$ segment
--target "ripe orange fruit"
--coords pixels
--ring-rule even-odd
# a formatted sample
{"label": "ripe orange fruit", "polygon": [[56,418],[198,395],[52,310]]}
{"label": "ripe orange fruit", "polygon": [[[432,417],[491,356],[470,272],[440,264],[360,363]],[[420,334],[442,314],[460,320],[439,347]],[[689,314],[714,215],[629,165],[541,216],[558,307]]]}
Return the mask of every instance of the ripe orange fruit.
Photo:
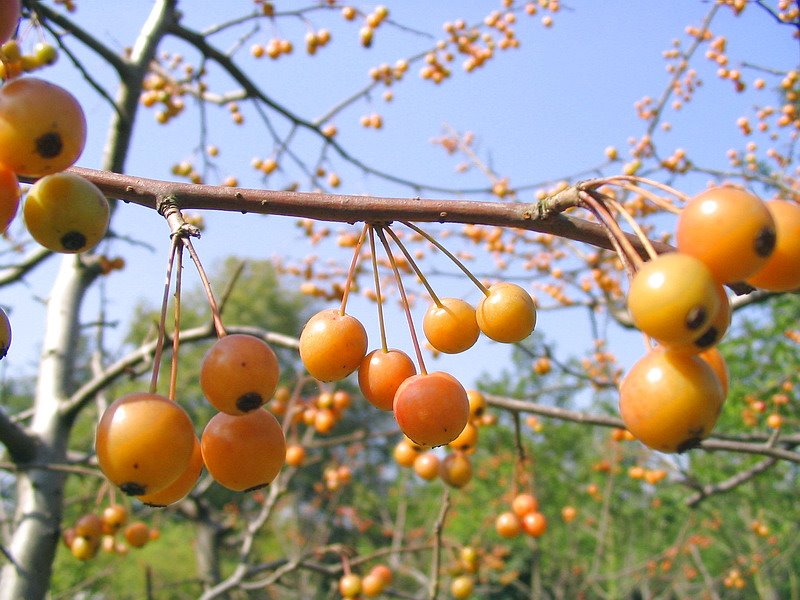
{"label": "ripe orange fruit", "polygon": [[774,220],[766,206],[757,196],[731,186],[721,186],[705,190],[690,200],[679,215],[676,227],[676,240],[678,250],[702,260],[711,271],[714,278],[720,283],[740,282],[751,276],[765,264],[774,249],[776,236]]}
{"label": "ripe orange fruit", "polygon": [[21,77],[5,83],[0,89],[0,163],[9,168],[19,175],[38,177],[62,171],[76,162],[83,150],[86,139],[86,120],[81,106],[72,94],[59,86],[34,77]]}
{"label": "ripe orange fruit", "polygon": [[114,534],[127,522],[128,516],[128,510],[124,505],[116,503],[108,506],[104,509],[101,515],[102,529],[103,533],[108,534]]}
{"label": "ripe orange fruit", "polygon": [[140,392],[123,396],[112,403],[103,414],[97,426],[95,445],[98,463],[105,476],[129,495],[143,495],[161,490],[177,479],[186,468],[191,458],[196,438],[190,418],[180,405],[159,394]]}
{"label": "ripe orange fruit", "polygon": [[332,381],[344,379],[359,367],[367,351],[367,334],[362,324],[355,317],[342,313],[337,309],[328,309],[319,312],[307,322],[301,333],[299,341],[299,350],[302,362],[311,375],[321,381]]}
{"label": "ripe orange fruit", "polygon": [[501,537],[508,538],[516,537],[522,531],[522,526],[519,518],[513,511],[507,511],[498,515],[495,524],[496,531]]}
{"label": "ripe orange fruit", "polygon": [[412,467],[420,451],[417,446],[413,444],[409,441],[404,439],[399,442],[395,447],[393,453],[394,459],[400,466],[407,467]]}
{"label": "ripe orange fruit", "polygon": [[480,419],[485,413],[487,404],[484,396],[479,390],[469,389],[467,393],[470,409],[470,415],[471,419],[476,420]]}
{"label": "ripe orange fruit", "polygon": [[451,354],[463,352],[474,345],[481,333],[476,320],[475,310],[468,302],[455,298],[441,298],[441,307],[433,303],[427,310],[423,318],[423,330],[426,338],[432,347],[441,352]]}
{"label": "ripe orange fruit", "polygon": [[641,331],[666,345],[675,344],[689,344],[703,334],[720,309],[720,298],[710,271],[702,261],[687,254],[669,253],[660,255],[644,264],[631,280],[627,301],[633,322]]}
{"label": "ripe orange fruit", "polygon": [[440,461],[438,457],[430,451],[420,453],[415,459],[413,465],[414,471],[423,479],[429,481],[433,480],[438,476],[439,472]]}
{"label": "ripe orange fruit", "polygon": [[481,299],[476,308],[476,317],[478,326],[483,333],[493,340],[506,343],[513,343],[521,341],[528,337],[534,330],[537,318],[535,304],[532,298],[524,288],[512,283],[503,282],[492,285],[488,290],[488,294]]}
{"label": "ripe orange fruit", "polygon": [[138,499],[143,503],[150,506],[163,507],[173,504],[184,498],[194,487],[199,477],[204,465],[199,441],[195,437],[195,442],[190,460],[185,470],[180,474],[176,480],[161,490],[148,494],[138,496]]}
{"label": "ripe orange fruit", "polygon": [[472,467],[470,459],[463,452],[454,452],[447,455],[439,464],[439,476],[447,485],[457,488],[463,488],[472,478]]}
{"label": "ripe orange fruit", "polygon": [[99,543],[77,535],[72,541],[70,545],[70,550],[73,556],[79,560],[85,561],[95,557],[99,548]]}
{"label": "ripe orange fruit", "polygon": [[717,376],[721,384],[724,398],[727,397],[729,386],[729,373],[727,365],[724,358],[721,353],[715,346],[700,353],[698,356],[709,364],[714,372]]}
{"label": "ripe orange fruit", "polygon": [[41,245],[55,252],[68,253],[84,252],[96,246],[106,234],[110,213],[108,201],[98,187],[80,176],[67,172],[44,176],[36,182],[27,193],[23,207],[23,214],[26,226],[33,238]]}
{"label": "ripe orange fruit", "polygon": [[202,456],[207,469],[215,481],[227,488],[236,491],[250,491],[266,486],[275,479],[285,462],[286,446],[284,434],[276,418],[269,412],[263,409],[256,409],[239,416],[235,416],[220,412],[210,419],[203,432],[201,439]]}
{"label": "ripe orange fruit", "polygon": [[143,521],[136,521],[129,524],[124,531],[124,537],[130,546],[140,548],[147,544],[150,540],[150,529]]}
{"label": "ripe orange fruit", "polygon": [[4,0],[0,5],[0,44],[4,43],[14,35],[21,15],[21,0]]}
{"label": "ripe orange fruit", "polygon": [[16,174],[10,169],[0,164],[0,233],[5,232],[18,211],[21,192],[18,180]]}
{"label": "ripe orange fruit", "polygon": [[358,369],[358,380],[360,389],[365,398],[374,406],[382,410],[388,411],[392,410],[395,393],[402,382],[409,377],[416,374],[416,369],[410,357],[402,351],[393,349],[385,351],[377,348],[365,356]]}
{"label": "ripe orange fruit", "polygon": [[456,600],[463,600],[470,597],[474,589],[474,578],[469,575],[460,575],[452,580],[450,588],[451,594]]}
{"label": "ripe orange fruit", "polygon": [[689,342],[676,344],[672,343],[668,344],[669,350],[685,352],[696,354],[711,348],[721,341],[730,326],[732,317],[732,310],[730,301],[724,288],[721,284],[715,284],[715,288],[720,302],[720,307],[715,316],[703,329],[698,335]]}
{"label": "ripe orange fruit", "polygon": [[779,292],[800,289],[800,206],[795,202],[784,200],[773,200],[765,204],[775,222],[776,242],[773,252],[764,264],[746,280],[749,284],[762,289]]}
{"label": "ripe orange fruit", "polygon": [[363,577],[361,582],[362,594],[366,597],[375,597],[382,593],[386,586],[386,585],[379,575],[371,572]]}
{"label": "ripe orange fruit", "polygon": [[538,511],[539,505],[538,500],[532,494],[526,493],[522,493],[515,496],[515,497],[512,501],[512,509],[515,514],[521,518],[526,514]]}
{"label": "ripe orange fruit", "polygon": [[522,529],[529,535],[533,537],[539,537],[545,533],[547,529],[547,518],[540,512],[536,511],[532,511],[521,517]]}
{"label": "ripe orange fruit", "polygon": [[455,439],[463,430],[469,420],[469,405],[464,387],[452,376],[443,372],[413,375],[403,382],[398,389],[394,401],[394,414],[401,431],[414,442],[423,446],[434,447],[446,444]]}
{"label": "ripe orange fruit", "polygon": [[264,341],[254,336],[242,334],[231,334],[218,339],[205,354],[200,371],[200,384],[204,394],[210,403],[218,410],[229,414],[236,415],[258,408],[271,398],[277,386],[280,374],[278,360],[272,348]]}
{"label": "ripe orange fruit", "polygon": [[362,585],[362,581],[359,575],[351,573],[352,574],[343,575],[339,581],[339,593],[345,598],[355,598],[361,593]]}
{"label": "ripe orange fruit", "polygon": [[619,404],[622,418],[628,431],[643,443],[653,449],[669,453],[685,451],[693,447],[710,433],[721,411],[724,401],[722,385],[709,364],[697,356],[657,348],[649,352],[632,367],[621,382]]}
{"label": "ripe orange fruit", "polygon": [[285,461],[287,465],[294,467],[298,467],[302,465],[305,460],[306,454],[304,447],[298,444],[293,444],[288,446],[287,445]]}
{"label": "ripe orange fruit", "polygon": [[0,359],[4,358],[9,350],[12,336],[12,333],[10,321],[5,311],[0,308]]}

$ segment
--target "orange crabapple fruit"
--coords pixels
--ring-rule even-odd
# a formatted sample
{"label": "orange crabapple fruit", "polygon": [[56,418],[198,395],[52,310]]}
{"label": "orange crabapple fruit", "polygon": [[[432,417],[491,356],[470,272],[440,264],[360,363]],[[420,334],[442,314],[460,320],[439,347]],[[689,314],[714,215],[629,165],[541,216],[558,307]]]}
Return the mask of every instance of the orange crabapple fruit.
{"label": "orange crabapple fruit", "polygon": [[10,321],[5,311],[0,307],[0,359],[4,358],[9,350],[12,338],[12,330]]}
{"label": "orange crabapple fruit", "polygon": [[722,384],[710,365],[698,356],[656,348],[650,351],[632,367],[624,377],[619,387],[619,403],[621,415],[626,428],[647,447],[666,453],[683,452],[695,446],[711,432],[721,411],[724,401]]}
{"label": "orange crabapple fruit", "polygon": [[260,407],[271,398],[277,386],[280,374],[278,361],[274,351],[266,342],[252,335],[240,334],[229,334],[219,339],[209,348],[203,359],[200,372],[200,384],[206,398],[219,411],[234,415],[238,415]]}
{"label": "orange crabapple fruit", "polygon": [[496,341],[506,343],[514,343],[526,339],[534,330],[537,318],[535,304],[533,299],[524,288],[512,283],[504,282],[494,284],[488,288],[488,294],[481,299],[476,308],[476,319],[480,330],[487,336]]}
{"label": "orange crabapple fruit", "polygon": [[433,453],[428,451],[418,454],[414,461],[413,468],[418,476],[427,481],[431,481],[437,477],[439,473],[440,461],[438,457]]}
{"label": "orange crabapple fruit", "polygon": [[339,591],[343,598],[355,598],[362,592],[362,580],[360,576],[356,574],[350,573],[340,577],[338,586]]}
{"label": "orange crabapple fruit", "polygon": [[143,521],[135,521],[126,526],[124,532],[124,536],[129,545],[135,548],[140,548],[146,545],[150,540],[150,529]]}
{"label": "orange crabapple fruit", "polygon": [[366,597],[373,597],[377,596],[383,592],[386,586],[380,575],[370,572],[362,578],[362,594]]}
{"label": "orange crabapple fruit", "polygon": [[719,380],[722,387],[723,394],[723,398],[727,397],[729,386],[729,373],[726,361],[719,350],[715,347],[711,347],[698,354],[699,357],[709,364]]}
{"label": "orange crabapple fruit", "polygon": [[393,408],[396,420],[402,432],[413,442],[423,446],[434,447],[447,444],[455,439],[463,430],[469,420],[469,405],[466,392],[461,384],[451,375],[442,371],[415,375],[405,380],[399,387],[395,395]]}
{"label": "orange crabapple fruit", "polygon": [[0,5],[0,44],[4,43],[14,35],[21,15],[21,0],[4,0]]}
{"label": "orange crabapple fruit", "polygon": [[500,536],[506,538],[512,538],[518,536],[522,529],[521,521],[515,513],[511,511],[506,511],[497,516],[495,523],[495,529]]}
{"label": "orange crabapple fruit", "polygon": [[538,500],[532,494],[526,493],[521,493],[516,495],[512,501],[512,511],[521,518],[525,515],[532,512],[538,511],[539,505]]}
{"label": "orange crabapple fruit", "polygon": [[155,507],[164,507],[175,503],[184,498],[193,488],[197,482],[204,466],[200,444],[199,440],[195,436],[195,442],[190,460],[185,470],[179,475],[177,479],[163,489],[151,493],[138,496],[138,500],[147,505]]}
{"label": "orange crabapple fruit", "polygon": [[415,460],[421,451],[418,446],[417,446],[405,438],[396,444],[393,453],[394,460],[401,466],[406,467],[412,467]]}
{"label": "orange crabapple fruit", "polygon": [[442,305],[432,304],[427,310],[423,318],[423,330],[427,340],[434,349],[443,353],[452,354],[463,352],[473,346],[481,333],[476,320],[475,310],[470,304],[463,300],[455,298],[443,298],[439,300]]}
{"label": "orange crabapple fruit", "polygon": [[745,280],[765,264],[775,247],[776,233],[774,220],[766,206],[758,197],[746,191],[729,186],[709,188],[689,200],[678,217],[676,228],[676,241],[678,250],[702,260],[711,271],[714,278],[722,284]]}
{"label": "orange crabapple fruit", "polygon": [[0,164],[0,233],[5,232],[11,222],[17,214],[19,205],[21,192],[18,180],[16,174],[10,169]]}
{"label": "orange crabapple fruit", "polygon": [[472,467],[471,462],[467,455],[461,452],[452,452],[439,462],[439,477],[448,485],[455,488],[463,488],[472,478]]}
{"label": "orange crabapple fruit", "polygon": [[128,521],[128,510],[123,504],[115,503],[105,507],[100,516],[103,534],[114,534]]}
{"label": "orange crabapple fruit", "polygon": [[88,539],[94,543],[98,543],[103,533],[103,522],[101,517],[92,513],[88,513],[81,516],[75,523],[74,528],[74,532],[76,536]]}
{"label": "orange crabapple fruit", "polygon": [[9,168],[19,175],[38,177],[62,171],[72,165],[82,153],[86,139],[86,120],[81,106],[72,94],[59,86],[34,77],[21,77],[6,83],[0,88],[0,163]]}
{"label": "orange crabapple fruit", "polygon": [[535,511],[531,511],[521,517],[521,522],[522,528],[526,533],[532,537],[539,537],[545,533],[548,525],[546,517],[541,512]]}
{"label": "orange crabapple fruit", "polygon": [[96,556],[99,547],[99,543],[94,543],[88,539],[77,535],[72,541],[70,545],[70,553],[76,558],[83,561],[88,560]]}
{"label": "orange crabapple fruit", "polygon": [[715,288],[720,302],[720,306],[715,316],[697,337],[692,339],[690,342],[668,345],[670,350],[697,354],[713,347],[723,338],[730,326],[732,317],[732,310],[730,302],[724,288],[721,284],[715,284]]}
{"label": "orange crabapple fruit", "polygon": [[392,583],[393,577],[393,573],[390,567],[384,564],[377,564],[370,570],[370,574],[375,575],[382,580],[385,587]]}
{"label": "orange crabapple fruit", "polygon": [[468,453],[474,452],[478,442],[479,434],[478,427],[471,421],[469,421],[458,436],[448,444],[449,447],[457,451]]}
{"label": "orange crabapple fruit", "polygon": [[210,476],[221,485],[234,491],[250,491],[266,486],[275,479],[285,462],[286,446],[284,433],[276,418],[265,409],[259,408],[238,416],[231,415],[221,412],[213,416],[208,422],[201,437],[201,447],[203,460]]}
{"label": "orange crabapple fruit", "polygon": [[452,597],[458,600],[463,600],[470,597],[472,595],[474,588],[474,578],[470,575],[461,575],[454,578],[451,583],[450,589]]}
{"label": "orange crabapple fruit", "polygon": [[287,446],[285,460],[286,464],[292,467],[300,467],[304,463],[306,456],[306,452],[303,446],[299,444],[292,444]]}
{"label": "orange crabapple fruit", "polygon": [[99,243],[105,235],[108,227],[110,212],[108,201],[99,188],[89,181],[73,173],[62,172],[42,177],[28,190],[23,207],[23,215],[26,227],[33,238],[41,245],[55,252],[66,253],[77,253],[89,250]]}
{"label": "orange crabapple fruit", "polygon": [[409,377],[416,374],[416,369],[412,360],[407,354],[399,350],[393,349],[388,350],[376,349],[365,356],[358,369],[358,381],[360,389],[366,400],[379,409],[386,411],[392,410],[395,393],[402,382]]}
{"label": "orange crabapple fruit", "polygon": [[747,283],[755,287],[775,292],[790,291],[800,288],[800,207],[798,203],[786,200],[773,200],[766,203],[767,208],[772,216],[775,224],[776,240],[774,251],[767,260],[754,274],[747,278]]}
{"label": "orange crabapple fruit", "polygon": [[299,350],[302,362],[311,375],[321,381],[334,381],[343,379],[358,369],[366,354],[368,341],[366,331],[359,320],[336,309],[327,309],[319,312],[310,318],[301,332],[299,343]]}
{"label": "orange crabapple fruit", "polygon": [[108,406],[101,417],[96,430],[95,446],[98,463],[106,477],[128,495],[142,495],[156,492],[168,486],[184,472],[191,458],[196,438],[191,420],[185,410],[175,402],[158,394],[142,392],[134,392],[121,397]]}
{"label": "orange crabapple fruit", "polygon": [[470,418],[476,421],[481,419],[485,413],[487,405],[484,395],[479,390],[471,389],[467,391],[468,400],[470,408]]}
{"label": "orange crabapple fruit", "polygon": [[627,302],[634,324],[643,332],[665,345],[678,344],[688,344],[703,334],[720,309],[720,300],[712,274],[702,261],[689,255],[680,253],[670,253],[660,255],[644,264],[631,280]]}

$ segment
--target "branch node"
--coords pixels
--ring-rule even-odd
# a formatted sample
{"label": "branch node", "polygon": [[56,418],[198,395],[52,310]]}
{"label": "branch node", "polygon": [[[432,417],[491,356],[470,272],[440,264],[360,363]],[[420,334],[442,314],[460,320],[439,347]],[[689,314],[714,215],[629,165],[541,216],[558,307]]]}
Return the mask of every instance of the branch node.
{"label": "branch node", "polygon": [[200,232],[199,228],[186,222],[183,217],[175,195],[169,195],[165,196],[159,196],[156,200],[156,209],[167,221],[170,227],[170,237],[178,236],[183,238],[194,237],[200,237]]}

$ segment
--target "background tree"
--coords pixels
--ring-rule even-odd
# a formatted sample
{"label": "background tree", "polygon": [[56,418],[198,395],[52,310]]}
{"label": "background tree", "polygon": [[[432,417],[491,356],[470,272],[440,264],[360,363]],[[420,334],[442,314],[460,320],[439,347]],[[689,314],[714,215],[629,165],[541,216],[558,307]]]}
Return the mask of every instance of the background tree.
{"label": "background tree", "polygon": [[[797,2],[733,2],[691,5],[686,29],[663,43],[667,77],[651,84],[664,91],[637,100],[626,154],[618,131],[571,167],[542,172],[552,157],[539,150],[500,160],[464,127],[425,122],[439,101],[478,120],[480,92],[504,93],[488,110],[502,141],[522,148],[515,123],[535,113],[561,123],[547,147],[560,149],[575,116],[562,113],[557,99],[538,112],[517,104],[527,65],[526,48],[568,24],[618,18],[610,8],[562,7],[558,1],[477,3],[464,18],[439,19],[439,7],[357,6],[325,1],[298,8],[262,1],[201,7],[159,0],[106,36],[90,3],[25,1],[17,46],[29,54],[40,37],[57,47],[60,59],[41,74],[75,89],[88,113],[91,143],[77,171],[114,200],[111,233],[93,252],[59,258],[33,244],[21,224],[10,227],[4,273],[16,347],[43,323],[34,390],[8,372],[0,430],[8,468],[0,598],[35,598],[93,588],[123,598],[143,575],[146,592],[215,598],[236,592],[257,597],[331,597],[341,577],[386,561],[396,575],[382,593],[397,597],[441,597],[452,580],[456,597],[472,584],[486,597],[626,597],[672,595],[797,597],[791,486],[798,462],[794,387],[796,296],[776,297],[734,285],[736,325],[725,354],[733,377],[728,405],[717,433],[683,457],[661,456],[625,439],[616,410],[618,377],[643,350],[627,351],[626,272],[592,193],[626,207],[661,251],[669,249],[674,211],[709,179],[741,183],[764,196],[797,200]],[[58,550],[60,533],[73,519],[120,499],[99,476],[91,447],[93,422],[115,395],[139,384],[156,363],[151,315],[116,297],[115,288],[160,293],[163,274],[151,258],[206,219],[200,253],[207,262],[205,239],[230,239],[223,253],[272,252],[274,272],[260,264],[237,278],[229,267],[218,285],[226,329],[259,334],[280,349],[286,381],[269,408],[281,416],[289,439],[307,450],[307,466],[286,468],[269,490],[241,495],[227,493],[204,477],[188,499],[153,517],[165,539],[140,551],[146,566],[111,555],[85,564]],[[417,221],[462,258],[481,280],[517,279],[537,296],[542,321],[569,318],[588,334],[564,340],[539,335],[519,345],[505,375],[481,377],[490,417],[480,419],[480,442],[471,459],[474,480],[462,489],[424,481],[388,458],[399,436],[392,420],[365,404],[351,385],[321,385],[306,376],[292,353],[305,309],[291,288],[325,301],[341,299],[358,230],[346,223]],[[417,260],[436,289],[474,299],[475,289],[434,243],[413,229],[392,225],[410,254],[394,253],[417,318],[429,292],[415,283],[410,259]],[[186,346],[216,334],[190,294],[182,314],[179,388],[200,423],[205,417],[190,373],[201,351]],[[550,527],[544,536],[507,540],[493,533],[494,520],[521,491],[535,492]],[[589,55],[584,78],[557,78],[572,64],[552,59],[552,98],[576,80],[579,92],[603,107],[621,83],[599,76]],[[373,267],[384,286],[390,340],[405,334],[388,258]],[[352,306],[374,313],[373,270],[365,259],[354,271]],[[687,112],[708,123],[730,110],[736,115],[710,137],[683,126]],[[10,296],[26,283],[37,290],[50,282],[43,310]],[[411,123],[433,127],[434,145],[412,153]],[[187,538],[197,538],[198,569],[187,568]],[[121,177],[135,159],[154,180]],[[6,45],[3,64],[7,78],[21,59]],[[311,243],[295,256],[287,248],[299,233]],[[453,166],[461,175],[445,176],[419,165]],[[474,379],[477,361],[465,355],[459,368]],[[770,31],[753,46],[736,32]],[[100,144],[99,114],[109,115],[106,142]],[[113,328],[130,307],[135,326]],[[181,560],[164,560],[162,552],[180,548]],[[137,516],[155,512],[124,500]],[[509,356],[483,344],[482,355]],[[408,111],[413,97],[429,110]],[[292,93],[282,81],[304,80]],[[664,182],[681,189],[670,196]]]}

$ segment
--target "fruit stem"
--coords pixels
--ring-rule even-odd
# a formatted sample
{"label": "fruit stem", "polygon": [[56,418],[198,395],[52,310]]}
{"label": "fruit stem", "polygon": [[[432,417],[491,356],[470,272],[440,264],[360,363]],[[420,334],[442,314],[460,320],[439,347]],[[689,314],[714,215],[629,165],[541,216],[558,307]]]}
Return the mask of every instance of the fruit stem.
{"label": "fruit stem", "polygon": [[183,264],[183,244],[178,247],[176,260],[177,260],[175,280],[175,289],[174,293],[175,303],[174,307],[173,348],[171,360],[171,365],[170,380],[168,396],[170,400],[175,400],[176,394],[178,367],[178,358],[180,342],[181,293],[182,274]]}
{"label": "fruit stem", "polygon": [[171,240],[165,283],[158,328],[158,336],[153,359],[153,369],[149,389],[150,393],[156,393],[161,360],[165,338],[166,316],[172,277],[172,270],[177,248],[181,241],[179,237],[173,236]]}
{"label": "fruit stem", "polygon": [[347,302],[357,266],[361,248],[366,237],[366,234],[370,226],[368,223],[365,223],[354,250],[353,256],[343,291],[341,304],[339,312],[343,316],[345,315]]}
{"label": "fruit stem", "polygon": [[[666,210],[677,214],[681,211],[670,203],[642,188],[639,184],[649,185],[677,198],[684,203],[688,202],[689,196],[669,186],[658,181],[633,175],[616,175],[603,180],[604,182],[611,185],[617,185],[623,188],[640,193],[650,199],[653,203]],[[632,182],[632,185],[627,185],[628,182]]]}
{"label": "fruit stem", "polygon": [[384,227],[376,227],[376,231],[384,247],[393,270],[398,289],[401,296],[402,303],[409,327],[411,337],[421,374],[427,374],[423,359],[421,350],[414,326],[409,304],[398,268],[390,247],[383,231]]}
{"label": "fruit stem", "polygon": [[369,231],[369,239],[376,298],[380,332],[381,344],[381,348],[384,353],[388,351],[383,310],[383,300],[381,292],[374,237],[374,226],[370,226]]}
{"label": "fruit stem", "polygon": [[403,221],[401,223],[410,228],[422,236],[442,252],[463,271],[466,276],[479,288],[484,295],[489,296],[489,289],[474,275],[471,272],[463,263],[437,240],[432,236],[411,222]]}
{"label": "fruit stem", "polygon": [[382,227],[392,238],[404,255],[410,266],[414,271],[427,291],[431,298],[438,308],[442,308],[443,305],[430,284],[413,258],[397,235],[387,226]]}
{"label": "fruit stem", "polygon": [[190,256],[196,267],[209,303],[215,330],[219,338],[225,337],[226,333],[221,318],[218,306],[213,294],[210,282],[199,258],[189,238],[183,236],[181,239],[189,252]]}
{"label": "fruit stem", "polygon": [[647,237],[641,227],[636,221],[630,213],[621,203],[614,199],[609,197],[603,199],[610,204],[628,223],[641,242],[643,247],[651,260],[657,257],[658,255],[649,239]]}
{"label": "fruit stem", "polygon": [[609,240],[614,247],[616,252],[623,263],[630,277],[632,277],[638,269],[642,262],[638,254],[627,239],[616,221],[605,206],[600,202],[591,194],[585,191],[581,191],[579,195],[582,202],[597,218],[602,227],[605,229]]}

